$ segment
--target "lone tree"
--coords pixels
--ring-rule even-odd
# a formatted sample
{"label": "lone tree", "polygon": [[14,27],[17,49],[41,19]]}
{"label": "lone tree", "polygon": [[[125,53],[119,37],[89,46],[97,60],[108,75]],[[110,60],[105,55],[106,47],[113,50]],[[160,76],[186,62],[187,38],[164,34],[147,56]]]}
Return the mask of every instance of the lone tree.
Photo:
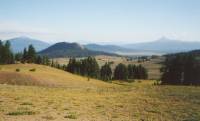
{"label": "lone tree", "polygon": [[100,72],[100,78],[105,81],[108,81],[112,79],[112,71],[109,63],[104,63],[106,64],[102,66]]}

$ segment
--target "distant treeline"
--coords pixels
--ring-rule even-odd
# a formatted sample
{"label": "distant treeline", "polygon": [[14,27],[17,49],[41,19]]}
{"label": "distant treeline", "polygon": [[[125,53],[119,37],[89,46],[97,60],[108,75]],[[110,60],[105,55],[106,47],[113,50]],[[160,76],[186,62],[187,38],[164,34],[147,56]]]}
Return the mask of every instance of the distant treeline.
{"label": "distant treeline", "polygon": [[31,45],[26,49],[25,47],[23,52],[14,54],[11,50],[11,46],[9,41],[6,41],[5,44],[1,41],[0,42],[0,64],[4,64],[25,63],[32,63],[46,65],[67,71],[71,73],[77,74],[80,75],[90,78],[102,79],[103,80],[108,81],[113,79],[118,80],[123,80],[128,81],[129,79],[133,80],[134,79],[147,79],[148,77],[147,71],[143,66],[139,65],[138,66],[134,65],[129,65],[127,66],[123,64],[118,64],[114,70],[114,72],[112,72],[111,66],[111,62],[106,63],[100,68],[95,58],[91,57],[88,57],[84,59],[78,60],[74,58],[70,58],[68,65],[60,65],[58,62],[51,60],[46,56],[41,56],[36,54],[35,48]]}
{"label": "distant treeline", "polygon": [[163,73],[161,78],[162,84],[182,85],[200,85],[200,57],[198,54],[191,52],[187,52],[189,53],[182,53],[166,55],[166,58],[164,63],[163,64],[163,68],[161,68],[161,72]]}

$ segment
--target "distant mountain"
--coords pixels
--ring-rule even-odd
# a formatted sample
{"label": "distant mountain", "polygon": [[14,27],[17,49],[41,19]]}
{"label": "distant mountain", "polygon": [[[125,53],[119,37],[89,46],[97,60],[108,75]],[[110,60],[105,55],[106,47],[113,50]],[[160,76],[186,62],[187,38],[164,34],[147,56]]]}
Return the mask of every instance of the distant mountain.
{"label": "distant mountain", "polygon": [[101,51],[113,53],[124,52],[128,52],[133,51],[133,50],[126,48],[114,45],[106,45],[92,44],[88,44],[84,46],[87,47],[85,48],[96,51]]}
{"label": "distant mountain", "polygon": [[21,52],[22,52],[25,47],[27,48],[31,43],[34,47],[35,47],[36,51],[40,51],[50,46],[50,44],[39,40],[33,39],[26,37],[18,37],[16,38],[15,38],[7,40],[5,41],[10,41],[12,50],[14,53]]}
{"label": "distant mountain", "polygon": [[160,52],[150,51],[144,50],[141,48],[135,49],[129,48],[113,45],[106,45],[92,44],[88,44],[86,45],[85,46],[85,47],[91,50],[97,51],[101,51],[106,52],[113,53],[121,55],[134,56],[150,55],[161,55],[165,53]]}
{"label": "distant mountain", "polygon": [[200,59],[200,48],[199,50],[195,50],[188,52],[199,57]]}
{"label": "distant mountain", "polygon": [[115,55],[117,54],[113,54],[99,51],[93,51],[88,49],[81,45],[77,43],[70,43],[64,42],[61,42],[57,43],[39,52],[38,54],[47,56],[52,58],[61,57],[83,57],[88,56],[105,55]]}
{"label": "distant mountain", "polygon": [[125,47],[131,49],[144,50],[153,51],[157,51],[167,53],[175,52],[188,51],[196,49],[200,49],[200,42],[189,42],[177,40],[173,40],[163,37],[155,41],[151,42],[141,43],[125,45],[122,47]]}

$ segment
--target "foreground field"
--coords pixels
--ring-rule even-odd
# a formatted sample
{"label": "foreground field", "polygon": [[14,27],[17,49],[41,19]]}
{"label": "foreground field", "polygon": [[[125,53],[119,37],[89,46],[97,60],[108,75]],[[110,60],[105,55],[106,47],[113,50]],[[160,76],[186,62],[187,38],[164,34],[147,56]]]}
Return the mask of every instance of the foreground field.
{"label": "foreground field", "polygon": [[[35,86],[24,86],[23,82],[20,87],[16,81],[15,85],[0,84],[0,121],[42,121],[51,120],[60,121],[64,120],[91,121],[136,121],[140,120],[149,121],[179,121],[183,120],[188,121],[196,121],[200,120],[200,87],[186,86],[157,86],[153,85],[153,81],[136,81],[132,83],[127,83],[116,81],[110,83],[106,83],[96,80],[87,81],[87,79],[48,67],[35,65],[18,65],[2,66],[0,73],[7,73],[16,74],[20,73],[23,78],[23,75],[30,76],[35,79],[33,82],[41,78],[40,83],[36,83]],[[29,68],[36,68],[36,72],[29,72]],[[21,72],[14,72],[16,68],[21,68]],[[50,83],[45,83],[51,78]],[[0,76],[4,78],[5,74]],[[27,81],[25,84],[30,85]],[[8,80],[11,78],[6,78]]]}

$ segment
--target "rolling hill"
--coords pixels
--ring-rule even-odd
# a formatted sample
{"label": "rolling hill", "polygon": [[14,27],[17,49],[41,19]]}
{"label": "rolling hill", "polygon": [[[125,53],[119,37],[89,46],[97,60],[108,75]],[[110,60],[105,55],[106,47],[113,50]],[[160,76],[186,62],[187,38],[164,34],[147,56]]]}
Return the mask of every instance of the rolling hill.
{"label": "rolling hill", "polygon": [[[96,86],[109,86],[109,84],[95,79],[91,79],[88,83],[87,78],[69,73],[58,69],[47,66],[34,64],[12,64],[10,65],[0,65],[0,84],[22,85],[34,86],[38,86],[58,87],[70,87],[77,88],[82,85],[85,85],[85,87]],[[32,69],[34,68],[37,70],[34,72],[32,72],[28,70]],[[20,69],[20,72],[15,72],[16,68]]]}
{"label": "rolling hill", "polygon": [[77,43],[70,43],[64,42],[60,42],[58,43],[57,43],[43,50],[38,53],[40,55],[44,55],[52,58],[63,57],[83,57],[88,56],[105,55],[115,55],[117,54],[105,53],[107,52],[93,51],[88,49],[81,45]]}
{"label": "rolling hill", "polygon": [[39,40],[33,39],[26,37],[19,37],[11,39],[7,40],[4,41],[10,41],[12,49],[12,50],[14,53],[21,52],[22,52],[24,48],[26,48],[31,44],[35,47],[36,51],[40,51],[48,47],[49,45],[50,47],[50,44]]}

